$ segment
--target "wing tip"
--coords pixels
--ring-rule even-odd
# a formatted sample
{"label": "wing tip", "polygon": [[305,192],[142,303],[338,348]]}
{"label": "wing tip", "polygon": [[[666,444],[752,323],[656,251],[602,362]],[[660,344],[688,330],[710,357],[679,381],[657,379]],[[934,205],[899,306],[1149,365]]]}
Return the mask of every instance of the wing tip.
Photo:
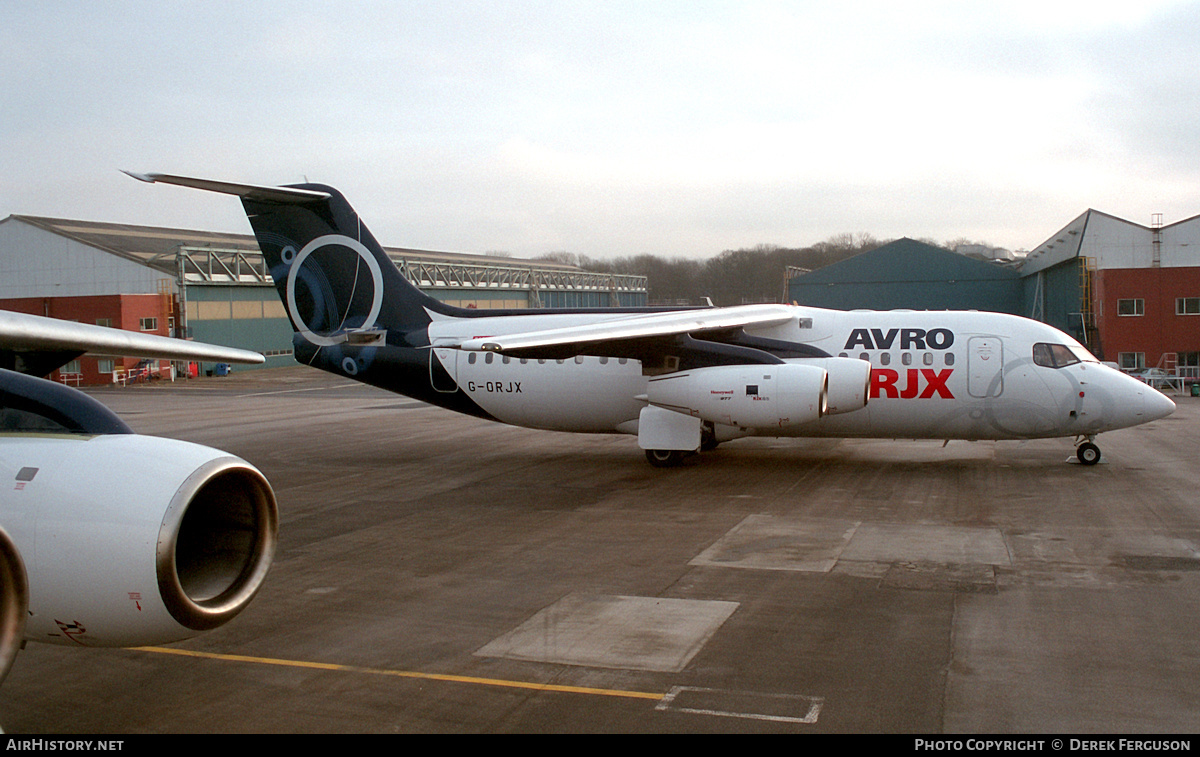
{"label": "wing tip", "polygon": [[155,183],[159,174],[149,173],[138,173],[123,169],[118,169],[123,173],[133,178],[146,183]]}

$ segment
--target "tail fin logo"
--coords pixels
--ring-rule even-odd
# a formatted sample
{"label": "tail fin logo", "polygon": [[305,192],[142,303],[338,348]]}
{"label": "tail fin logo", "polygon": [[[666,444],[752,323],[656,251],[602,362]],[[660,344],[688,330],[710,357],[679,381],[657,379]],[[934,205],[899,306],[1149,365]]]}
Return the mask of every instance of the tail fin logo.
{"label": "tail fin logo", "polygon": [[[383,296],[383,274],[378,261],[361,242],[342,234],[330,234],[315,238],[306,244],[299,252],[292,255],[294,248],[285,247],[281,254],[284,262],[289,264],[286,285],[287,308],[298,333],[307,341],[319,347],[338,345],[346,341],[345,334],[340,333],[349,326],[358,329],[368,330],[374,327],[381,311]],[[350,282],[351,294],[343,306],[347,309],[341,313],[341,323],[330,324],[332,337],[315,333],[301,314],[296,295],[296,280],[305,261],[315,252],[325,247],[334,245],[354,251],[370,271],[373,292],[369,311],[360,323],[347,323],[347,318],[351,315],[348,308],[354,298],[354,290],[366,283],[355,280]]]}

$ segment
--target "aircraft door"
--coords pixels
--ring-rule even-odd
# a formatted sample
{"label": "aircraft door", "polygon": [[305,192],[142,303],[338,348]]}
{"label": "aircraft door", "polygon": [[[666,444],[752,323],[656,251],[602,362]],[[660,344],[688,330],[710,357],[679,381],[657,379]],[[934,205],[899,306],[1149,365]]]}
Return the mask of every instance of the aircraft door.
{"label": "aircraft door", "polygon": [[457,361],[460,350],[433,346],[430,350],[430,380],[433,390],[444,393],[452,393],[458,390],[457,379]]}
{"label": "aircraft door", "polygon": [[998,336],[977,336],[970,339],[968,345],[968,392],[972,397],[983,398],[1001,396],[1003,389],[1003,342]]}

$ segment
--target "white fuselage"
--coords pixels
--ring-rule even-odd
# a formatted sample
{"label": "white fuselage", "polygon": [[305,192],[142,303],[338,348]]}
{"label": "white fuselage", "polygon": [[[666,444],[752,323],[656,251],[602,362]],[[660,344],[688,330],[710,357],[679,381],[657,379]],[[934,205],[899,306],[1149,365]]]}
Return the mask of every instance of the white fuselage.
{"label": "white fuselage", "polygon": [[[1094,360],[1073,338],[1045,324],[1015,316],[986,312],[920,311],[835,311],[795,306],[795,317],[782,325],[746,329],[751,335],[818,347],[833,356],[862,359],[871,363],[870,397],[865,407],[787,427],[728,429],[724,437],[743,435],[966,439],[1004,439],[1094,435],[1104,431],[1136,425],[1170,414],[1175,404],[1154,389]],[[591,324],[630,316],[589,313],[456,318],[438,316],[428,328],[435,355],[465,393],[499,421],[527,427],[578,432],[637,433],[639,413],[646,406],[647,378],[638,360],[584,356],[563,360],[518,359],[495,353],[442,348],[438,346],[470,339]],[[1061,367],[1034,362],[1034,345],[1060,346],[1083,358]]]}

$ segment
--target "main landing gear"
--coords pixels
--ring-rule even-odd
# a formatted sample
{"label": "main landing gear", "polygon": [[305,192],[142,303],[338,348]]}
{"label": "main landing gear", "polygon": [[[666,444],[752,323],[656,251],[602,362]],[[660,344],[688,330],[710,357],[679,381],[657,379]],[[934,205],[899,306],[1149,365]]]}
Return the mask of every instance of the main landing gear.
{"label": "main landing gear", "polygon": [[1101,460],[1101,449],[1093,442],[1094,436],[1089,436],[1086,440],[1077,445],[1076,455],[1081,464],[1090,466],[1095,465]]}
{"label": "main landing gear", "polygon": [[[697,451],[687,451],[652,449],[646,449],[645,453],[648,461],[655,467],[664,468],[679,466],[685,458],[694,455]],[[712,423],[704,422],[701,431],[701,443],[698,451],[707,452],[716,449],[719,443]]]}
{"label": "main landing gear", "polygon": [[677,450],[645,449],[646,458],[653,467],[663,468],[675,467],[681,464],[684,458],[692,453]]}

